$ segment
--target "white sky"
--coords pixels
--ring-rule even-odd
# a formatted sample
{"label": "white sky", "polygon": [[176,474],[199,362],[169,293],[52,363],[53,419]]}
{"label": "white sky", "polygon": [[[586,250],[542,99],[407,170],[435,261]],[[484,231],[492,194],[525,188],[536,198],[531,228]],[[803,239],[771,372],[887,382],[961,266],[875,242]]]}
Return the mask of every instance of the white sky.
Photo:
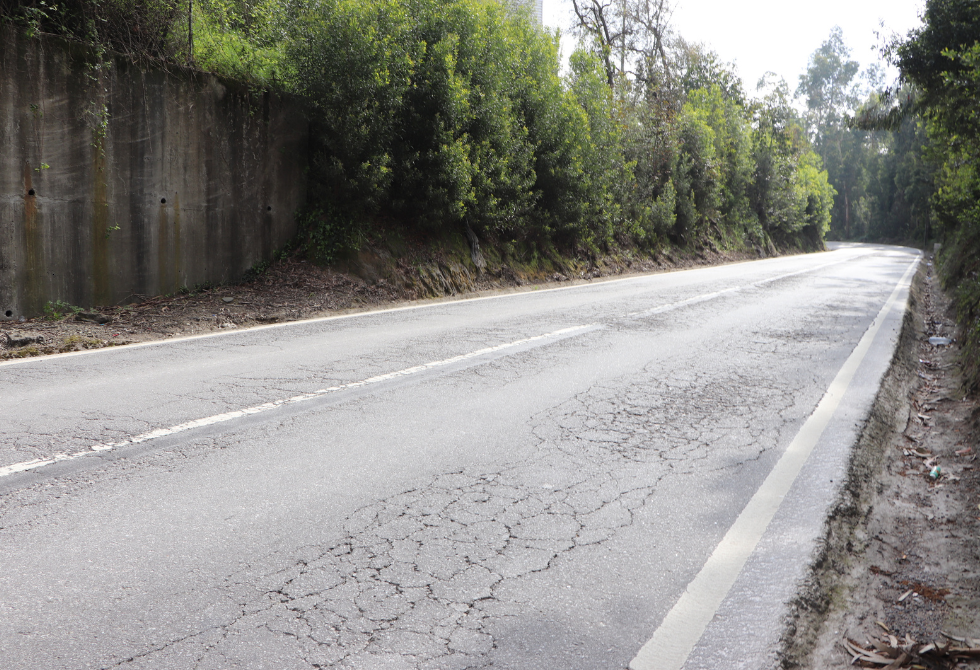
{"label": "white sky", "polygon": [[[748,94],[753,95],[759,78],[767,71],[772,71],[785,78],[793,92],[810,56],[827,38],[835,25],[842,27],[845,43],[851,48],[851,57],[866,66],[878,60],[878,40],[875,30],[886,36],[894,32],[902,35],[920,24],[919,14],[924,4],[924,0],[823,0],[808,3],[790,0],[677,0],[672,23],[676,31],[688,41],[704,43],[726,61],[735,61]],[[544,24],[567,32],[572,17],[571,0],[544,0]],[[571,38],[563,38],[563,51],[566,58],[575,44]],[[878,26],[884,20],[884,31]]]}

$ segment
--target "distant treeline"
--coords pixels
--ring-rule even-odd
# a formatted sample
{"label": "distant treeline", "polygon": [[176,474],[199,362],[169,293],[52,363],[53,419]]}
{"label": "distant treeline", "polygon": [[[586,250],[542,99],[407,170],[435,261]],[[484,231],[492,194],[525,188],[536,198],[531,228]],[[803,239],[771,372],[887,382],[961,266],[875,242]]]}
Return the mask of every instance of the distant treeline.
{"label": "distant treeline", "polygon": [[254,84],[293,93],[307,100],[313,131],[310,206],[301,215],[308,250],[327,260],[357,243],[366,226],[399,225],[422,231],[468,230],[490,240],[517,241],[589,255],[622,246],[658,249],[666,245],[771,250],[776,245],[821,249],[835,195],[785,82],[770,81],[756,98],[747,97],[733,69],[707,50],[684,42],[654,17],[623,3],[618,38],[588,22],[601,16],[581,5],[580,42],[563,73],[557,36],[544,31],[519,11],[491,0],[254,0],[0,0],[2,15],[30,30],[58,34],[158,62],[186,64]]}
{"label": "distant treeline", "polygon": [[832,236],[845,239],[910,243],[920,246],[941,242],[940,267],[946,285],[953,294],[966,341],[964,360],[974,389],[980,388],[980,169],[980,4],[974,0],[927,0],[922,25],[888,44],[884,54],[900,71],[900,80],[886,88],[878,72],[858,73],[858,64],[851,60],[838,29],[814,55],[797,91],[808,101],[808,132],[827,169],[837,195],[834,203]]}
{"label": "distant treeline", "polygon": [[[830,182],[836,192],[832,212],[831,239],[899,242],[923,245],[933,233],[930,199],[934,191],[938,156],[923,118],[916,113],[884,114],[890,117],[886,123],[881,123],[882,103],[903,100],[907,111],[912,108],[907,104],[916,94],[908,82],[901,83],[898,88],[884,89],[883,69],[877,64],[860,73],[858,63],[851,59],[841,29],[835,28],[829,37],[812,55],[796,91],[799,100],[806,105],[803,118],[808,136],[828,172]],[[888,48],[894,60],[897,43]]]}
{"label": "distant treeline", "polygon": [[966,337],[963,359],[975,392],[980,386],[980,231],[980,68],[980,4],[974,0],[927,0],[923,25],[894,47],[895,58],[910,91],[885,92],[874,113],[870,111],[864,120],[871,125],[889,115],[907,125],[910,112],[918,112],[921,120],[916,124],[926,139],[923,150],[927,161],[935,167],[932,175],[934,188],[929,201],[931,220],[944,246],[940,258],[944,279],[955,298],[958,315]]}

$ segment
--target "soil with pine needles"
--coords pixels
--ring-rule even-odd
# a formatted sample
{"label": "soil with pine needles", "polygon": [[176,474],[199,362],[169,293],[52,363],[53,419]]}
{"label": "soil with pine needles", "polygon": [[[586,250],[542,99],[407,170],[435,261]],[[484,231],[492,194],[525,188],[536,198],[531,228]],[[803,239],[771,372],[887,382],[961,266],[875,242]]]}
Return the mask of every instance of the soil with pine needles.
{"label": "soil with pine needles", "polygon": [[[823,669],[852,667],[953,669],[980,667],[980,441],[978,399],[965,396],[955,318],[948,298],[942,291],[930,260],[926,259],[914,293],[914,339],[909,350],[902,396],[891,408],[891,428],[882,435],[876,475],[868,483],[867,506],[850,512],[861,519],[848,535],[838,536],[840,554],[824,562],[823,569],[835,572],[840,579],[828,581],[826,597],[830,607],[807,651],[784,656],[784,667]],[[935,337],[952,339],[949,345],[929,343]],[[806,637],[805,627],[799,628],[798,637]]]}
{"label": "soil with pine needles", "polygon": [[14,321],[0,321],[0,361],[101,348],[343,314],[434,300],[445,300],[587,282],[626,275],[675,270],[758,258],[754,253],[707,250],[699,252],[604,258],[575,270],[544,274],[506,263],[479,273],[456,261],[429,257],[423,262],[379,259],[378,250],[369,250],[345,266],[346,271],[333,267],[324,267],[295,256],[277,261],[249,281],[184,292],[169,296],[132,296],[121,305],[86,308],[61,304],[50,305],[45,316]]}

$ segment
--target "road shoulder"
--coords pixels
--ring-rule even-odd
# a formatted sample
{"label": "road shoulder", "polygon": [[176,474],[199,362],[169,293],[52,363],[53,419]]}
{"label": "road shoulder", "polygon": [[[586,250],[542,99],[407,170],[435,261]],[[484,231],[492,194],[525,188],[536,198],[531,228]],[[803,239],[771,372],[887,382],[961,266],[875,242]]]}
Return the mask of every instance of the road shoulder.
{"label": "road shoulder", "polygon": [[284,258],[242,283],[190,288],[168,296],[133,295],[117,305],[84,308],[59,302],[47,304],[45,315],[20,321],[0,320],[0,361],[36,357],[221,332],[398,307],[581,284],[626,277],[742,262],[757,258],[749,252],[702,251],[631,258],[603,257],[576,273],[530,273],[504,264],[477,274],[451,263],[397,264],[383,277],[362,264],[348,268],[323,267],[299,258]]}
{"label": "road shoulder", "polygon": [[972,667],[955,664],[980,658],[980,653],[955,651],[980,646],[980,599],[980,543],[977,536],[980,513],[976,400],[962,397],[957,343],[936,346],[929,337],[954,337],[954,320],[931,263],[923,263],[915,280],[898,350],[850,465],[848,479],[827,525],[824,543],[797,603],[783,641],[782,668],[910,667]]}

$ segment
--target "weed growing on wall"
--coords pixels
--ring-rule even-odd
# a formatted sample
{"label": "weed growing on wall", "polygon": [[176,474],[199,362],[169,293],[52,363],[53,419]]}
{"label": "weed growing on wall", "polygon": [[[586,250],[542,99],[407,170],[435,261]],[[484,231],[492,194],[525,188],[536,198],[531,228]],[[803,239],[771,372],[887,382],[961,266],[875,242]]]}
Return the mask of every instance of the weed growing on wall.
{"label": "weed growing on wall", "polygon": [[69,304],[61,300],[49,301],[45,304],[43,309],[45,317],[49,320],[59,320],[68,316],[73,316],[83,311],[81,307]]}

